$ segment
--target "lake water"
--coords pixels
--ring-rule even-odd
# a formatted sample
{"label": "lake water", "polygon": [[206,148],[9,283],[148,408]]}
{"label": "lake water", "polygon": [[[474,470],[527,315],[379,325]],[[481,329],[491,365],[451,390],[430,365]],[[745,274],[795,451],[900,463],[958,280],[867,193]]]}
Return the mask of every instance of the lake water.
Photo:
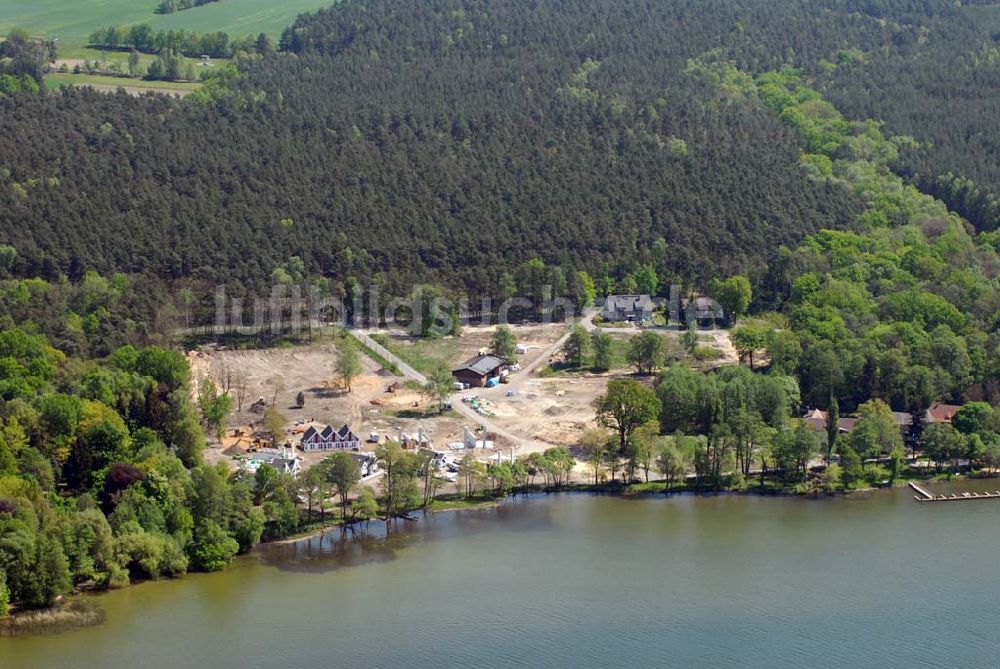
{"label": "lake water", "polygon": [[337,534],[291,545],[264,546],[220,574],[194,574],[180,580],[146,583],[97,597],[108,617],[101,626],[49,636],[0,640],[0,668],[233,668],[618,666],[897,667],[995,667],[1000,649],[1000,501],[918,504],[907,489],[815,500],[734,496],[626,499],[576,494],[512,500],[494,509],[436,514],[387,539],[342,542]]}

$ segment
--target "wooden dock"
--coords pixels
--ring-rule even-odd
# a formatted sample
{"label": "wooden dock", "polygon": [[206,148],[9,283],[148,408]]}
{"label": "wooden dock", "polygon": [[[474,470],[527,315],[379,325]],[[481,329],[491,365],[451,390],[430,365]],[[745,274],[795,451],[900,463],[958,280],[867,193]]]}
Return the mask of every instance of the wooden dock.
{"label": "wooden dock", "polygon": [[1000,499],[1000,490],[993,492],[976,492],[954,493],[947,495],[935,495],[924,488],[911,481],[907,483],[912,489],[918,493],[914,498],[917,502],[936,502],[959,501],[990,499]]}

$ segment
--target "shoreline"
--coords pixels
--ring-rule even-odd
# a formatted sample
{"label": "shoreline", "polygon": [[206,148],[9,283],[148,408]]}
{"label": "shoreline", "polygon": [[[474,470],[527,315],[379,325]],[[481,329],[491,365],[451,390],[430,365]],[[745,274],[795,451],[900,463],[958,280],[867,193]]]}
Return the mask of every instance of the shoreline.
{"label": "shoreline", "polygon": [[[855,494],[878,492],[905,487],[911,479],[901,479],[891,486],[874,486],[829,492],[823,491],[807,494],[797,493],[791,490],[753,487],[742,490],[722,489],[717,490],[697,489],[683,485],[670,490],[631,490],[627,487],[615,484],[572,483],[556,488],[535,485],[517,489],[503,497],[479,498],[473,500],[455,499],[455,493],[448,493],[435,498],[435,502],[446,502],[456,501],[460,503],[440,508],[417,509],[417,513],[441,513],[492,508],[499,506],[511,498],[555,494],[588,494],[614,496],[626,498],[642,498],[671,497],[676,495],[713,496],[725,495],[799,498],[804,499],[833,498],[845,498]],[[347,524],[336,522],[295,535],[270,541],[263,541],[257,546],[276,546],[292,544],[316,538],[339,528],[348,529],[351,525],[366,521],[353,521]],[[966,474],[958,474],[947,480],[933,480],[917,479],[926,485],[996,478],[1000,476],[993,474],[982,476],[970,476]],[[368,522],[385,523],[384,519],[378,518]],[[662,481],[650,481],[654,484]]]}
{"label": "shoreline", "polygon": [[[274,546],[291,544],[312,539],[337,529],[348,529],[352,525],[367,522],[362,520],[356,520],[349,523],[336,522],[279,539],[261,542],[256,546]],[[466,510],[476,510],[498,506],[510,497],[520,494],[532,494],[546,491],[529,491],[523,492],[519,491],[504,497],[500,497],[470,501],[466,500],[460,500],[460,504],[438,508],[416,509],[414,513],[441,513]],[[448,493],[444,496],[450,499],[435,498],[433,502],[447,502],[452,501],[453,493]],[[376,518],[366,521],[372,523],[383,523],[388,522],[381,518]]]}
{"label": "shoreline", "polygon": [[[752,488],[745,490],[700,490],[684,486],[667,491],[659,490],[644,490],[632,491],[621,485],[571,483],[554,489],[536,485],[514,491],[505,496],[471,501],[448,499],[459,503],[435,509],[431,508],[422,511],[433,514],[460,511],[477,511],[496,507],[513,498],[560,494],[581,494],[600,495],[630,499],[667,498],[677,495],[685,495],[713,497],[722,495],[797,498],[805,500],[847,498],[856,493],[880,492],[905,487],[910,479],[901,479],[891,486],[869,487],[842,491],[801,494],[786,490]],[[13,613],[0,622],[0,638],[13,638],[53,634],[98,625],[105,621],[104,611],[96,601],[105,591],[89,589],[75,592],[53,607],[45,609],[29,609]],[[271,541],[263,541],[242,557],[249,557],[258,547],[290,545],[311,540],[337,529],[346,529],[362,520],[346,524],[334,523],[296,535]],[[922,480],[923,484],[950,483],[997,478],[996,474],[977,476],[962,474],[947,480]],[[384,519],[376,519],[370,522],[385,523]],[[443,497],[453,497],[453,492]],[[420,520],[414,516],[408,520]],[[126,587],[142,584],[138,582]]]}

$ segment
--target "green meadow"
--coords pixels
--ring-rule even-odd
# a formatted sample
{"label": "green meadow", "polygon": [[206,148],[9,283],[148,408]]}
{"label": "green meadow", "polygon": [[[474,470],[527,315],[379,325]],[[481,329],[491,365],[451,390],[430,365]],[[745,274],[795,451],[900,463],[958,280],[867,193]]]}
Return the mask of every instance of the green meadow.
{"label": "green meadow", "polygon": [[226,0],[166,15],[155,14],[158,0],[9,0],[0,0],[0,35],[15,27],[23,28],[32,34],[58,39],[58,58],[95,59],[101,56],[101,52],[86,48],[89,35],[101,26],[149,23],[155,30],[186,29],[197,33],[223,31],[234,37],[264,32],[275,37],[301,13],[311,11],[331,5],[335,0]]}
{"label": "green meadow", "polygon": [[107,76],[84,74],[53,73],[45,76],[45,84],[50,89],[76,85],[89,85],[104,89],[121,87],[128,91],[146,91],[157,92],[186,91],[190,92],[199,89],[202,84],[194,82],[154,81],[141,81],[133,79]]}

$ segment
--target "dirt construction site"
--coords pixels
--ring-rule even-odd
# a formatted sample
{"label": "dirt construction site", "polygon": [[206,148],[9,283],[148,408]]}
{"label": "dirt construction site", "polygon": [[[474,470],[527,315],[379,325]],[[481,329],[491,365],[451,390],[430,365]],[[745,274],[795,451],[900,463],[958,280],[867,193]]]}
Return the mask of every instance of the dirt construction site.
{"label": "dirt construction site", "polygon": [[[510,326],[524,352],[517,355],[517,363],[522,369],[512,374],[510,383],[491,388],[473,388],[457,393],[455,399],[468,398],[483,408],[489,421],[504,428],[504,435],[488,434],[487,438],[506,448],[518,443],[517,453],[523,454],[545,446],[574,445],[585,429],[593,425],[594,417],[593,401],[606,389],[607,375],[581,375],[541,378],[536,370],[561,357],[561,351],[551,349],[565,333],[565,327],[558,325]],[[461,335],[432,341],[416,340],[403,333],[382,332],[390,339],[391,346],[404,360],[413,359],[411,348],[419,350],[418,355],[426,361],[431,359],[450,368],[488,348],[496,327],[464,327]],[[543,443],[532,446],[525,440],[536,440]]]}
{"label": "dirt construction site", "polygon": [[[222,441],[209,440],[208,460],[233,462],[232,457],[255,446],[255,436],[263,430],[263,408],[274,406],[287,418],[287,431],[275,443],[297,446],[301,434],[310,425],[348,425],[364,441],[373,433],[382,438],[397,439],[401,433],[427,435],[436,450],[446,450],[463,441],[467,429],[505,453],[513,445],[509,436],[479,431],[479,424],[450,410],[439,414],[437,405],[412,382],[391,372],[363,354],[364,372],[352,381],[350,393],[334,372],[335,344],[326,344],[275,349],[234,350],[208,345],[188,353],[195,389],[209,377],[235,400]],[[571,444],[594,416],[590,403],[603,389],[605,380],[538,380],[533,376],[519,383],[508,398],[505,385],[494,389],[472,389],[456,395],[455,400],[480,393],[486,418],[503,424],[506,434],[538,439],[553,445]],[[492,328],[473,328],[458,337],[444,338],[426,346],[426,352],[449,366],[458,364],[489,344]],[[519,342],[528,347],[520,362],[529,365],[563,334],[563,328],[549,327],[516,328]],[[300,453],[307,466],[325,455]],[[392,349],[413,345],[401,334]],[[305,402],[298,407],[297,395],[302,392]]]}
{"label": "dirt construction site", "polygon": [[[430,420],[422,420],[423,416],[436,414],[436,409],[421,391],[407,387],[406,380],[386,370],[365,356],[361,356],[364,372],[352,381],[350,392],[333,373],[335,348],[332,344],[281,349],[249,350],[220,350],[214,347],[203,347],[188,354],[195,386],[210,377],[224,390],[227,378],[232,378],[233,386],[245,385],[245,392],[231,386],[229,393],[235,398],[234,410],[228,420],[226,434],[220,442],[210,443],[208,459],[217,461],[250,449],[263,428],[263,408],[274,406],[288,419],[286,433],[278,438],[276,446],[287,443],[296,448],[301,435],[309,425],[339,427],[346,424],[364,441],[373,431],[384,437],[397,438],[400,431],[413,432],[433,426],[442,439],[452,434],[461,441],[462,427],[436,415]],[[307,466],[325,455],[299,453]],[[305,396],[303,405],[298,407],[297,398],[299,391]]]}
{"label": "dirt construction site", "polygon": [[594,425],[593,400],[605,391],[608,378],[601,375],[575,378],[534,379],[526,381],[514,396],[508,397],[503,393],[494,401],[496,419],[528,437],[553,445],[563,445],[568,446],[576,444],[584,430]]}
{"label": "dirt construction site", "polygon": [[[335,344],[325,344],[261,350],[229,350],[209,345],[187,353],[196,386],[209,376],[236,401],[222,442],[211,443],[207,456],[212,461],[224,460],[235,466],[233,458],[250,449],[263,427],[263,409],[274,405],[287,419],[286,433],[278,437],[276,445],[298,446],[300,435],[311,425],[349,426],[363,442],[370,437],[398,439],[401,434],[426,436],[436,451],[458,450],[469,435],[492,443],[493,450],[480,453],[485,458],[498,452],[521,455],[553,446],[573,446],[585,430],[595,424],[594,400],[605,391],[608,378],[626,372],[620,369],[607,374],[539,374],[539,370],[562,356],[557,344],[566,331],[564,326],[513,326],[517,341],[523,348],[517,359],[520,370],[513,373],[509,382],[493,388],[472,388],[454,393],[452,402],[465,404],[464,416],[455,410],[441,411],[413,380],[409,381],[362,354],[364,372],[352,380],[350,392],[334,374]],[[399,331],[375,333],[400,359],[417,367],[444,365],[451,369],[488,346],[494,328],[465,328],[460,336],[418,341]],[[307,466],[325,457],[323,453],[297,453]],[[301,391],[305,400],[300,407],[296,397]]]}

